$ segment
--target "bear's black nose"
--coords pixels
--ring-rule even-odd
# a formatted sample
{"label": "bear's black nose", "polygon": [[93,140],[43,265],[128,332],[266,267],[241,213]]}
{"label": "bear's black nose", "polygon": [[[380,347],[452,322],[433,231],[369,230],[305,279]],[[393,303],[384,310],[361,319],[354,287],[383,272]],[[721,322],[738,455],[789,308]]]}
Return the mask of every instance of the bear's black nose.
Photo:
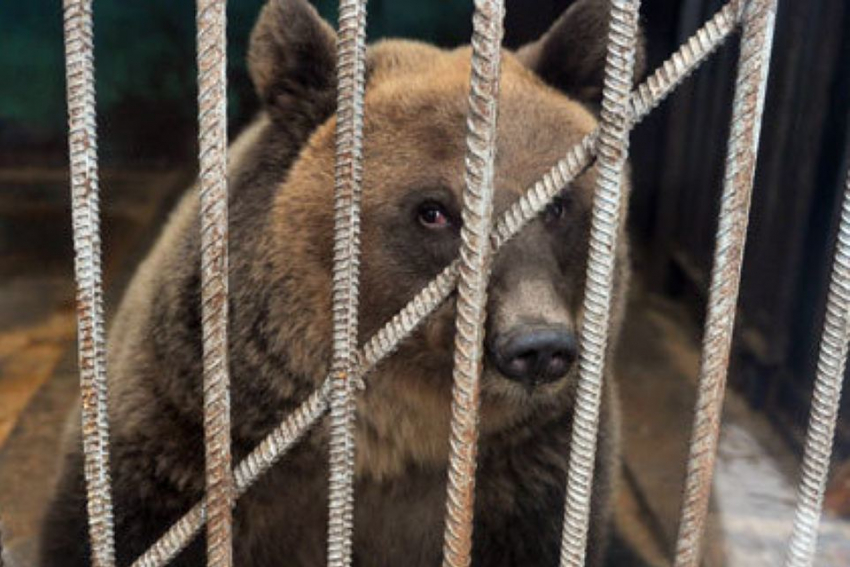
{"label": "bear's black nose", "polygon": [[498,370],[507,377],[531,385],[550,382],[562,377],[567,373],[577,358],[578,352],[576,337],[567,327],[553,325],[549,326],[534,325],[515,328],[496,338],[492,344],[491,355]]}

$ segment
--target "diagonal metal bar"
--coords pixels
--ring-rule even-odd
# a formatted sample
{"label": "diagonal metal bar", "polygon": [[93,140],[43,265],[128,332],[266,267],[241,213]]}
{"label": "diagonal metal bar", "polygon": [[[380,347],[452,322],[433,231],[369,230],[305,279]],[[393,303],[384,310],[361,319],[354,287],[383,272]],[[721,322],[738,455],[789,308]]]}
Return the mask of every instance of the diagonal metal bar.
{"label": "diagonal metal bar", "polygon": [[228,340],[228,273],[227,116],[226,75],[226,0],[197,0],[197,39],[199,126],[201,253],[201,282],[204,388],[204,415],[207,523],[207,564],[211,567],[230,567],[232,563],[232,520],[233,480],[231,458]]}
{"label": "diagonal metal bar", "polygon": [[813,565],[823,500],[845,372],[850,338],[850,171],[848,171],[832,272],[827,301],[825,320],[822,333],[803,461],[794,525],[785,563],[787,567],[809,567]]}
{"label": "diagonal metal bar", "polygon": [[463,203],[453,379],[453,393],[443,558],[443,567],[468,567],[471,562],[475,479],[478,433],[480,386],[488,284],[492,258],[490,237],[493,211],[494,179],[504,11],[504,0],[476,0],[473,21],[471,66],[465,164],[465,189],[462,197]]}
{"label": "diagonal metal bar", "polygon": [[585,557],[595,463],[600,403],[607,356],[613,286],[621,220],[626,202],[622,182],[627,159],[630,124],[629,97],[633,83],[635,52],[637,41],[639,0],[612,0],[600,127],[597,146],[597,181],[594,195],[580,345],[579,377],[572,429],[560,561],[562,567],[579,567],[585,565]]}
{"label": "diagonal metal bar", "polygon": [[[744,0],[734,0],[721,9],[640,86],[630,95],[630,128],[638,123],[680,84],[709,56],[713,53],[736,28]],[[597,129],[571,149],[516,201],[501,216],[494,224],[492,238],[495,251],[517,234],[548,205],[552,198],[589,166],[596,154]],[[458,275],[459,259],[446,268],[365,344],[361,353],[361,374],[367,373],[382,359],[391,353],[401,341],[408,337],[418,324],[443,302],[455,288]]]}
{"label": "diagonal metal bar", "polygon": [[109,460],[106,355],[102,282],[94,68],[92,6],[91,0],[64,0],[64,24],[69,126],[69,144],[73,226],[77,291],[78,338],[84,461],[92,563],[96,567],[110,567],[114,565],[114,535]]}
{"label": "diagonal metal bar", "polygon": [[707,512],[716,453],[746,237],[752,191],[759,145],[759,139],[775,20],[776,0],[752,0],[746,5],[743,17],[743,29],[734,100],[732,121],[718,225],[705,328],[696,407],[691,439],[684,498],[680,520],[675,563],[676,567],[695,567],[699,562],[701,542]]}
{"label": "diagonal metal bar", "polygon": [[362,158],[363,102],[365,86],[365,46],[366,0],[341,0],[339,11],[339,36],[337,48],[338,97],[336,131],[334,268],[333,273],[333,350],[331,367],[329,516],[328,533],[328,567],[346,567],[351,566],[353,521],[355,439],[354,434],[355,409],[353,372],[358,341],[358,304],[360,225],[360,203],[362,188]]}
{"label": "diagonal metal bar", "polygon": [[[253,482],[275,464],[306,432],[328,409],[328,400],[330,392],[330,380],[317,390],[291,415],[271,433],[244,459],[238,465],[234,473],[236,497],[243,495]],[[132,564],[132,567],[160,567],[173,560],[200,530],[206,520],[206,499],[197,504],[167,531],[157,542]]]}
{"label": "diagonal metal bar", "polygon": [[[631,127],[639,122],[708,58],[736,28],[742,0],[734,0],[719,11],[637,89],[630,95]],[[551,199],[588,167],[595,156],[598,131],[594,131],[574,147],[533,185],[493,224],[492,247],[495,252],[542,211]],[[362,379],[384,358],[392,353],[451,293],[457,285],[459,260],[455,260],[422,290],[398,313],[367,341],[358,353],[359,364],[356,377],[362,388]],[[248,486],[283,456],[296,440],[292,437],[299,438],[327,411],[331,378],[241,462],[235,474],[237,486],[241,486],[240,471],[244,471],[244,487]],[[198,505],[176,524],[135,563],[132,567],[159,567],[185,547],[203,525],[202,503]],[[250,461],[258,466],[246,467]]]}

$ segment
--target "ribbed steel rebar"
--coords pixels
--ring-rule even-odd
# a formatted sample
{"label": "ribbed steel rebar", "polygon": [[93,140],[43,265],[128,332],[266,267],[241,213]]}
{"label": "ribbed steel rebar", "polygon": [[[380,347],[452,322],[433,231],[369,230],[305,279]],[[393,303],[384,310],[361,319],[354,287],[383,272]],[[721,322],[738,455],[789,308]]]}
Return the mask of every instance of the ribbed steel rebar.
{"label": "ribbed steel rebar", "polygon": [[579,373],[571,439],[560,561],[562,567],[579,567],[584,566],[594,472],[602,383],[605,373],[613,285],[622,211],[627,202],[623,197],[623,174],[628,155],[628,141],[631,124],[629,98],[633,85],[635,53],[637,41],[639,0],[612,0],[600,126],[597,147],[597,164],[598,174],[593,203],[586,285],[581,330]]}
{"label": "ribbed steel rebar", "polygon": [[70,172],[77,295],[78,339],[84,467],[87,495],[87,505],[92,562],[95,567],[111,567],[114,563],[114,534],[109,461],[106,355],[102,283],[94,69],[91,0],[64,0],[64,23],[69,129]]}
{"label": "ribbed steel rebar", "polygon": [[341,0],[339,11],[339,31],[337,51],[338,103],[337,109],[336,136],[334,269],[333,274],[333,355],[331,367],[329,516],[328,539],[328,567],[348,567],[351,563],[353,518],[355,387],[356,354],[358,343],[358,304],[360,225],[360,202],[362,179],[362,155],[363,103],[365,84],[365,46],[366,0]]}
{"label": "ribbed steel rebar", "polygon": [[[317,390],[294,412],[259,444],[236,468],[234,474],[236,497],[243,495],[254,481],[278,461],[290,447],[300,440],[310,427],[327,411],[330,388],[330,380]],[[206,519],[206,502],[202,501],[197,504],[165,533],[158,541],[133,563],[131,567],[161,567],[176,557],[179,553],[201,529]]]}
{"label": "ribbed steel rebar", "polygon": [[827,480],[843,381],[845,374],[850,336],[850,171],[848,171],[826,308],[826,314],[822,333],[800,481],[794,525],[785,563],[787,567],[808,567],[813,566],[825,487]]}
{"label": "ribbed steel rebar", "polygon": [[[736,24],[735,15],[742,0],[734,0],[720,11],[632,94],[630,100],[632,126],[640,121],[717,49],[734,29]],[[492,248],[496,251],[542,211],[553,197],[585,170],[595,155],[598,130],[588,135],[527,190],[493,225]],[[367,341],[358,354],[359,365],[356,379],[361,386],[362,379],[384,358],[392,353],[451,293],[457,285],[459,260],[455,260],[422,290],[398,313]],[[248,461],[266,464],[245,477],[246,487],[282,456],[294,442],[293,436],[299,437],[321,417],[327,409],[331,379],[260,444],[237,468],[236,477],[239,484],[239,472]],[[195,512],[199,504],[159,540],[133,567],[159,567],[167,561],[158,557],[172,557],[191,540],[203,524],[203,515]],[[194,513],[196,518],[194,524],[188,517]]]}
{"label": "ribbed steel rebar", "polygon": [[228,242],[226,47],[226,0],[197,0],[197,40],[199,124],[199,172],[201,231],[201,284],[204,384],[204,411],[207,537],[207,564],[211,567],[230,567],[232,563],[232,520],[233,480],[231,458],[228,344]]}
{"label": "ribbed steel rebar", "polygon": [[[642,84],[630,96],[630,127],[639,122],[693,72],[708,56],[712,54],[735,29],[743,0],[733,0],[719,11]],[[598,130],[586,136],[534,184],[500,216],[493,226],[491,247],[496,251],[542,211],[556,194],[575,179],[591,162],[595,155]],[[446,299],[456,286],[459,262],[455,260],[368,341],[361,351],[361,373],[366,373],[391,352],[438,306]]]}
{"label": "ribbed steel rebar", "polygon": [[475,479],[478,433],[480,386],[488,284],[492,257],[490,233],[492,223],[496,145],[504,11],[504,0],[476,0],[473,23],[471,66],[465,161],[465,187],[462,197],[463,204],[453,378],[453,393],[443,558],[443,567],[468,567],[471,562]]}
{"label": "ribbed steel rebar", "polygon": [[743,12],[743,27],[723,190],[721,200],[699,375],[699,384],[676,551],[675,567],[695,567],[699,561],[701,543],[711,489],[734,324],[756,164],[775,19],[776,0],[749,0]]}

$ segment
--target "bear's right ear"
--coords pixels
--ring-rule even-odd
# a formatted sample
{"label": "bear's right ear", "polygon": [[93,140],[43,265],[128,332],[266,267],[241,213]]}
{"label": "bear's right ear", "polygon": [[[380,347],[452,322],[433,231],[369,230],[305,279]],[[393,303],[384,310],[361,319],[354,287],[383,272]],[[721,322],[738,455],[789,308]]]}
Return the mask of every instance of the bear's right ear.
{"label": "bear's right ear", "polygon": [[257,92],[264,106],[274,119],[287,123],[290,127],[298,124],[308,127],[314,127],[322,122],[334,112],[336,104],[336,33],[306,0],[270,0],[263,9],[251,36],[248,58],[249,71]]}

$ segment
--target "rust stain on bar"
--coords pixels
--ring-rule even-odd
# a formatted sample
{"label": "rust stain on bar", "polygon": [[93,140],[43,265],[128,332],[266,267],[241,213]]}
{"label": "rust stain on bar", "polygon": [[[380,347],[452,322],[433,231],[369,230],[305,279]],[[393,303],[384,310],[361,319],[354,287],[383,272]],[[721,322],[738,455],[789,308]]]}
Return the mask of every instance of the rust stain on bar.
{"label": "rust stain on bar", "polygon": [[232,507],[234,492],[231,458],[228,340],[228,272],[227,132],[226,59],[226,0],[197,0],[197,45],[198,75],[201,244],[201,285],[204,385],[204,425],[205,443],[207,542],[207,564],[211,567],[232,567]]}
{"label": "rust stain on bar", "polygon": [[775,19],[776,0],[751,0],[745,7],[742,17],[743,30],[723,193],[721,203],[703,344],[698,393],[676,551],[675,567],[694,567],[698,564],[713,475],[740,280],[752,190],[759,144],[759,138]]}
{"label": "rust stain on bar", "polygon": [[630,96],[633,83],[635,51],[637,41],[639,0],[612,0],[600,127],[596,146],[598,175],[593,202],[586,284],[581,325],[579,375],[571,439],[560,558],[560,567],[582,567],[585,563],[600,406],[605,368],[616,256],[624,200],[622,182],[628,151],[629,132],[632,126]]}
{"label": "rust stain on bar", "polygon": [[446,519],[443,552],[443,567],[467,567],[471,563],[475,478],[478,434],[480,385],[484,332],[483,326],[492,253],[490,236],[492,228],[494,163],[496,148],[496,132],[504,11],[503,0],[480,0],[475,3],[473,26],[465,180],[463,202],[455,344],[452,409]]}
{"label": "rust stain on bar", "polygon": [[109,463],[106,356],[102,283],[94,73],[92,7],[92,0],[64,0],[64,20],[72,207],[72,220],[74,237],[79,359],[82,426],[90,544],[93,566],[98,567],[112,567],[114,563],[114,534]]}
{"label": "rust stain on bar", "polygon": [[[639,122],[683,81],[709,56],[720,46],[736,26],[743,0],[733,0],[718,12],[640,86],[630,96],[630,123],[632,127]],[[506,242],[512,238],[549,203],[550,199],[592,163],[596,150],[598,130],[585,137],[535,183],[494,223],[491,239],[494,254]],[[422,290],[397,314],[369,339],[361,350],[356,353],[357,366],[352,378],[360,388],[364,387],[363,378],[381,360],[392,353],[398,345],[446,299],[457,285],[459,260],[457,259]],[[237,495],[241,493],[283,455],[328,409],[331,380],[329,376],[323,385],[240,463],[236,470]],[[135,562],[132,567],[161,567],[187,545],[204,524],[204,503],[200,502]]]}
{"label": "rust stain on bar", "polygon": [[339,29],[337,49],[337,78],[338,84],[334,205],[333,321],[333,347],[330,382],[330,452],[328,545],[327,554],[329,567],[348,567],[352,561],[355,438],[354,433],[355,405],[352,374],[355,368],[358,334],[360,228],[360,200],[362,189],[363,105],[365,86],[365,70],[366,0],[341,0],[339,10]]}

